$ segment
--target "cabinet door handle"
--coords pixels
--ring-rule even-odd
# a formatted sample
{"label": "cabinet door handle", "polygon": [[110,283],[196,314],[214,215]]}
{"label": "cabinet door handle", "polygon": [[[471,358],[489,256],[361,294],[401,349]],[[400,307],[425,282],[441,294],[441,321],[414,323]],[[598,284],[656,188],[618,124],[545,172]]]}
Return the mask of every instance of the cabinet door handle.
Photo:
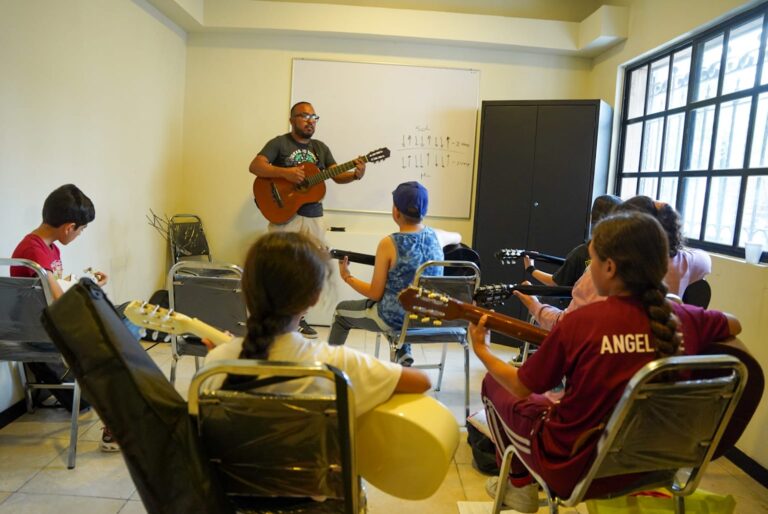
{"label": "cabinet door handle", "polygon": [[533,204],[534,207],[538,207],[539,206],[539,202],[537,201],[536,200]]}

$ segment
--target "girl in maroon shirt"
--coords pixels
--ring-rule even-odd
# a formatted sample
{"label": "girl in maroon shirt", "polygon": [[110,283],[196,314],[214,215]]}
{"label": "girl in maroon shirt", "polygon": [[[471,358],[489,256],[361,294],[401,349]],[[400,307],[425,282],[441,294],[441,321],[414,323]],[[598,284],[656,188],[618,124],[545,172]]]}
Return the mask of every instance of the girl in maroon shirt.
{"label": "girl in maroon shirt", "polygon": [[[741,331],[738,319],[726,314],[674,303],[666,299],[667,290],[663,282],[668,262],[667,237],[657,220],[643,213],[622,213],[603,220],[596,228],[589,246],[591,272],[598,292],[608,300],[585,306],[566,317],[553,329],[536,352],[518,369],[491,354],[484,318],[470,329],[474,351],[489,371],[483,382],[482,394],[490,427],[498,450],[513,444],[516,450],[504,504],[521,512],[535,512],[539,509],[537,487],[518,458],[524,459],[560,497],[568,496],[593,459],[598,436],[628,382],[639,369],[653,359],[682,353],[695,354],[712,341],[723,340]],[[542,394],[561,383],[564,376],[567,384],[562,400],[554,404]],[[485,487],[494,496],[498,480],[493,476]]]}

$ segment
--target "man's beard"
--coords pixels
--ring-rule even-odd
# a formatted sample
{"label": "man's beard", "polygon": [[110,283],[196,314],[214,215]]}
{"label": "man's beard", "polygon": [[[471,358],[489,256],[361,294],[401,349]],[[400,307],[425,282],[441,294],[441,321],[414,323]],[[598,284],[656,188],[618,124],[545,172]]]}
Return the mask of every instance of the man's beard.
{"label": "man's beard", "polygon": [[311,128],[301,129],[297,128],[296,131],[299,136],[305,139],[309,139],[313,136],[314,132],[314,129],[310,127]]}

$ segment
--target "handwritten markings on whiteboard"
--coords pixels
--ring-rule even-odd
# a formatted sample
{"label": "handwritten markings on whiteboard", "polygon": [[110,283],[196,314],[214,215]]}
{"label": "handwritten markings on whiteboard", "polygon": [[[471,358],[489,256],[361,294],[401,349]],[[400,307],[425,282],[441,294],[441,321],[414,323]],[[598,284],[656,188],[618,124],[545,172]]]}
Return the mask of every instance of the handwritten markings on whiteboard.
{"label": "handwritten markings on whiteboard", "polygon": [[401,155],[401,168],[419,170],[421,178],[429,177],[428,171],[449,167],[472,168],[471,156],[461,155],[470,153],[470,144],[448,136],[434,135],[430,133],[430,127],[426,126],[417,126],[414,133],[402,135],[400,148],[396,149]]}

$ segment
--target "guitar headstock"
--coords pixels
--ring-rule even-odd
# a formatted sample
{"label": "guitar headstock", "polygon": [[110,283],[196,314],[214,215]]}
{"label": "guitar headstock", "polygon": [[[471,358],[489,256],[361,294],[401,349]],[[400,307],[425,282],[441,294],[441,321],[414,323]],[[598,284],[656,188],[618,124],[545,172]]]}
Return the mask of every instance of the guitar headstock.
{"label": "guitar headstock", "polygon": [[126,307],[124,311],[125,316],[132,322],[141,328],[163,332],[171,334],[182,334],[191,332],[190,327],[192,322],[192,318],[168,309],[141,301],[132,301]]}
{"label": "guitar headstock", "polygon": [[390,157],[390,150],[385,147],[380,148],[370,152],[365,155],[367,162],[377,162],[381,161]]}
{"label": "guitar headstock", "polygon": [[453,320],[462,318],[463,311],[462,307],[463,303],[439,292],[436,292],[418,287],[410,286],[400,292],[398,298],[404,309],[412,313],[411,319],[420,319],[422,323],[428,323],[431,319],[435,325],[440,325],[443,320]]}
{"label": "guitar headstock", "polygon": [[507,265],[514,264],[522,257],[527,253],[526,250],[520,249],[514,249],[504,248],[499,250],[494,254],[497,260],[503,265]]}
{"label": "guitar headstock", "polygon": [[479,307],[489,308],[503,304],[513,293],[513,287],[506,284],[492,284],[478,287],[474,295],[474,299]]}

